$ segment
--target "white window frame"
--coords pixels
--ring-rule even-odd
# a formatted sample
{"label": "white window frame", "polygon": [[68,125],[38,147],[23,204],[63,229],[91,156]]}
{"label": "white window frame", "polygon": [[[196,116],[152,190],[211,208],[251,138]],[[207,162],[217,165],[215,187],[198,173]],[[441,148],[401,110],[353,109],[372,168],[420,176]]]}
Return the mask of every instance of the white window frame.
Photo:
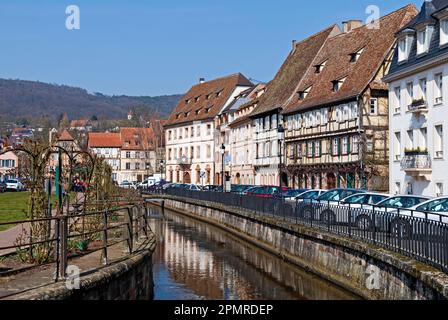
{"label": "white window frame", "polygon": [[[437,159],[443,159],[444,157],[444,131],[443,124],[435,124],[434,127],[434,158]],[[440,136],[438,132],[438,128],[442,128]]]}
{"label": "white window frame", "polygon": [[448,17],[446,17],[441,19],[440,20],[440,41],[439,45],[442,46],[448,44]]}
{"label": "white window frame", "polygon": [[443,89],[444,77],[442,72],[441,72],[434,75],[434,105],[438,105],[443,104]]}
{"label": "white window frame", "polygon": [[[369,115],[373,116],[377,116],[378,114],[378,99],[376,98],[370,98],[369,101]],[[372,111],[373,109],[373,113]]]}

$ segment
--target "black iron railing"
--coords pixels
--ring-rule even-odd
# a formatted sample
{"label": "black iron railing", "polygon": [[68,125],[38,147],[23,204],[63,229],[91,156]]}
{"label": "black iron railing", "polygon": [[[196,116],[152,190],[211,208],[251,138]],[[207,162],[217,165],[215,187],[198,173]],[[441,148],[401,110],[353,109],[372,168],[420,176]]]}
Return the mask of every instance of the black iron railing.
{"label": "black iron railing", "polygon": [[299,224],[327,232],[363,241],[370,244],[374,244],[416,259],[429,264],[444,271],[448,271],[448,216],[434,213],[370,206],[359,206],[340,204],[336,202],[302,201],[286,201],[282,199],[256,197],[231,193],[208,192],[187,190],[178,188],[165,190],[161,189],[154,189],[145,192],[153,194],[162,194],[217,203],[232,207],[245,209],[260,217],[268,217],[291,223]]}
{"label": "black iron railing", "polygon": [[[38,246],[46,245],[48,252],[51,252],[50,257],[43,262],[33,263],[27,269],[44,265],[55,264],[55,281],[64,280],[65,278],[69,259],[96,252],[101,250],[101,264],[106,265],[110,264],[108,249],[121,243],[128,254],[132,254],[136,248],[135,243],[140,240],[151,240],[154,236],[149,226],[145,204],[122,203],[119,207],[105,211],[81,213],[74,211],[69,214],[39,219],[4,222],[0,223],[0,226],[20,226],[22,230],[21,241],[16,240],[7,246],[0,247],[0,253],[11,252],[7,255],[21,255],[31,262],[34,258],[35,252]],[[46,225],[48,232],[47,236],[43,235],[37,236],[32,234],[31,230]],[[24,271],[22,270],[7,270],[7,273]],[[91,248],[87,248],[89,243],[93,244]]]}

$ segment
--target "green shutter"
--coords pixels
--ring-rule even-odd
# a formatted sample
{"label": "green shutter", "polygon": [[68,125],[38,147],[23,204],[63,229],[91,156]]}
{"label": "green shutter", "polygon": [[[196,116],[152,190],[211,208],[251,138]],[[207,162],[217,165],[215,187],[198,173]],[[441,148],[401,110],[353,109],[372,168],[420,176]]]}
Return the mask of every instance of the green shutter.
{"label": "green shutter", "polygon": [[312,152],[311,157],[314,157],[315,153],[315,142],[310,142],[312,143],[311,148],[312,146],[311,150],[311,154]]}
{"label": "green shutter", "polygon": [[323,156],[322,155],[322,140],[320,140],[319,143],[319,157]]}

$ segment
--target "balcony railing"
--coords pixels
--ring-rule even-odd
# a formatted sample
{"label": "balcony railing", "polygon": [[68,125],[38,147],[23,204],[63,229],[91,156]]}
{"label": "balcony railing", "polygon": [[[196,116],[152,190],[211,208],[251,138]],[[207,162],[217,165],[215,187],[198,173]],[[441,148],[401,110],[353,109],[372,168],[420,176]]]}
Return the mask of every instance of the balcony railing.
{"label": "balcony railing", "polygon": [[427,102],[423,99],[418,99],[420,100],[414,100],[408,107],[408,112],[413,113],[419,114],[428,112],[428,106]]}
{"label": "balcony railing", "polygon": [[401,165],[402,170],[408,174],[412,176],[419,177],[426,177],[432,173],[432,165],[431,158],[428,152],[407,152],[402,160]]}

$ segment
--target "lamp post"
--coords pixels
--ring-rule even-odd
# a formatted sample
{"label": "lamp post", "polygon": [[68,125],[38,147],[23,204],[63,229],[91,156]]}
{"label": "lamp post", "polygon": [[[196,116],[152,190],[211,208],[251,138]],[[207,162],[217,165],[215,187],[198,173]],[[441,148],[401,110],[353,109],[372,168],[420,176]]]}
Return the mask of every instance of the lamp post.
{"label": "lamp post", "polygon": [[281,125],[283,124],[279,124],[278,129],[278,140],[279,158],[279,184],[280,190],[282,187],[282,168],[283,164],[282,159],[282,144],[285,137],[285,131],[283,126]]}
{"label": "lamp post", "polygon": [[222,144],[221,149],[220,147],[222,162],[222,169],[221,176],[222,182],[223,192],[225,192],[225,184],[224,175],[225,167],[224,160],[225,150],[225,146],[226,145]]}

